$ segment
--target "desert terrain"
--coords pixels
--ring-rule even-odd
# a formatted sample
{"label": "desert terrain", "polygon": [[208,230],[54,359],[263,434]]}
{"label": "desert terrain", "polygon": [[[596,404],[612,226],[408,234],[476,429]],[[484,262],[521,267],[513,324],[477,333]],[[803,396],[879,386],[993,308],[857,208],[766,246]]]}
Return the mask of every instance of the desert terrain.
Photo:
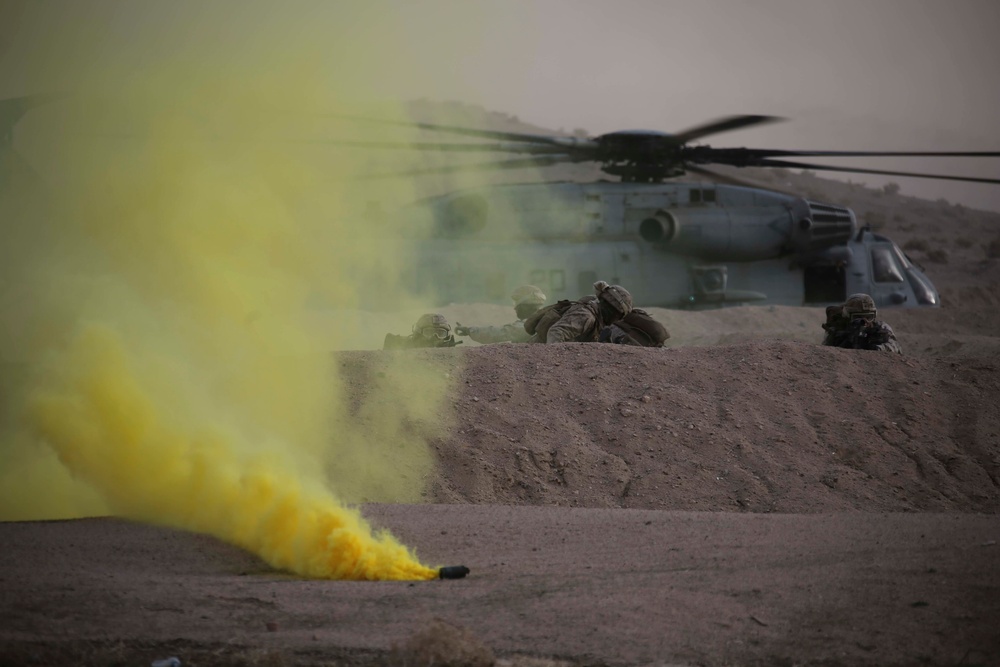
{"label": "desert terrain", "polygon": [[[183,665],[489,665],[1000,665],[1000,264],[1000,215],[800,174],[758,175],[759,179],[853,207],[859,216],[897,241],[926,270],[943,295],[942,309],[881,311],[901,340],[904,356],[822,348],[822,309],[764,306],[697,312],[650,309],[673,334],[663,350],[572,344],[553,347],[500,344],[414,352],[456,377],[459,390],[442,410],[449,432],[432,440],[437,466],[426,481],[422,505],[360,504],[365,517],[394,533],[428,564],[469,566],[470,576],[456,581],[356,582],[306,580],[271,568],[253,555],[210,537],[110,518],[0,523],[0,665],[141,665],[175,655]],[[378,350],[335,351],[333,365],[361,401],[387,354]],[[486,304],[452,304],[442,310],[452,321],[491,325],[510,321],[510,308]],[[414,313],[371,315],[375,331],[406,331]]]}

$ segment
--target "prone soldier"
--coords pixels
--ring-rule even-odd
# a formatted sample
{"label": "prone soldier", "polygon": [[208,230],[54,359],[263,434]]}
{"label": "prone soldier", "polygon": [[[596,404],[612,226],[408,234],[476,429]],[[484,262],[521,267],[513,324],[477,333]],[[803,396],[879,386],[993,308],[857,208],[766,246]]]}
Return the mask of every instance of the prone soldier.
{"label": "prone soldier", "polygon": [[443,315],[434,313],[429,313],[421,316],[412,328],[412,333],[408,336],[386,333],[383,346],[383,350],[445,347],[454,347],[463,341],[456,341],[451,332],[451,326]]}
{"label": "prone soldier", "polygon": [[861,293],[851,295],[842,306],[829,306],[826,310],[827,320],[822,326],[826,333],[822,345],[851,349],[860,349],[903,353],[891,327],[882,320],[877,319],[877,309],[871,296]]}
{"label": "prone soldier", "polygon": [[524,285],[515,289],[511,295],[517,320],[499,327],[491,326],[476,327],[470,326],[464,326],[456,322],[455,333],[459,336],[468,336],[475,342],[487,344],[491,343],[510,342],[521,343],[530,342],[532,335],[526,332],[524,326],[525,321],[542,307],[546,300],[546,295],[538,287],[531,285]]}
{"label": "prone soldier", "polygon": [[617,285],[610,285],[604,281],[594,282],[595,295],[587,295],[576,301],[565,300],[539,310],[526,320],[524,326],[527,333],[535,337],[534,342],[550,344],[564,342],[598,342],[600,333],[604,328],[620,321],[632,311],[632,297],[626,289]]}

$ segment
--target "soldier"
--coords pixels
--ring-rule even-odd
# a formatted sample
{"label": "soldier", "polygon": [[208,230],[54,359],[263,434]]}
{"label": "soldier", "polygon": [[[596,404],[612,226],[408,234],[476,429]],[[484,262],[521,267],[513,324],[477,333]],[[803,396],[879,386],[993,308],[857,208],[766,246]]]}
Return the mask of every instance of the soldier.
{"label": "soldier", "polygon": [[537,336],[537,342],[550,344],[564,342],[596,342],[602,329],[619,321],[632,311],[632,297],[626,289],[617,285],[610,285],[604,281],[599,281],[594,284],[596,296],[587,295],[576,301],[563,301],[538,311],[524,323],[527,333]]}
{"label": "soldier", "polygon": [[631,312],[619,321],[603,328],[599,336],[599,342],[649,347],[662,347],[664,342],[671,336],[665,327],[650,316],[646,311],[634,307]]}
{"label": "soldier", "polygon": [[851,349],[875,350],[901,353],[901,348],[890,326],[877,318],[877,309],[871,296],[861,293],[850,295],[842,306],[830,306],[826,308],[827,320],[822,326],[826,333],[822,345]]}
{"label": "soldier", "polygon": [[524,330],[524,322],[544,305],[547,296],[537,287],[532,285],[524,285],[515,289],[511,295],[517,320],[501,327],[488,326],[482,327],[470,327],[456,323],[455,333],[459,336],[468,336],[476,342],[487,344],[491,343],[508,342],[522,343],[527,342],[533,337]]}
{"label": "soldier", "polygon": [[413,326],[411,335],[405,336],[386,333],[383,349],[401,349],[447,347],[453,347],[462,343],[451,336],[451,327],[446,318],[441,314],[429,313],[421,316]]}

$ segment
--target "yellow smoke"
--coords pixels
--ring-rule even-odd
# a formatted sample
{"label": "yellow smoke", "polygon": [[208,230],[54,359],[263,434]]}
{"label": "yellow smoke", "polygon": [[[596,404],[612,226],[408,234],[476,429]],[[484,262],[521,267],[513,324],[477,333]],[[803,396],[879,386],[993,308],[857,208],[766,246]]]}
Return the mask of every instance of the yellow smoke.
{"label": "yellow smoke", "polygon": [[[115,13],[48,35],[49,44],[77,71],[64,79],[87,93],[34,115],[33,136],[19,136],[48,180],[41,197],[4,195],[2,214],[16,222],[3,282],[3,357],[21,376],[2,385],[4,410],[0,519],[59,518],[105,513],[206,532],[254,551],[271,564],[306,576],[365,579],[425,579],[436,574],[387,533],[375,533],[346,501],[417,501],[434,461],[425,441],[448,427],[441,403],[449,388],[447,375],[430,360],[414,355],[394,355],[364,400],[348,391],[330,351],[360,347],[379,348],[384,331],[365,331],[358,314],[369,299],[391,300],[402,307],[419,308],[400,292],[406,260],[399,245],[384,243],[393,228],[363,224],[358,215],[371,199],[401,201],[415,194],[411,185],[397,181],[366,184],[337,179],[372,167],[358,158],[300,141],[316,135],[321,110],[353,104],[372,94],[358,52],[367,40],[359,17],[318,30],[302,17],[295,23],[260,19],[268,39],[225,40],[226,16],[185,4],[191,16],[160,16],[176,43],[158,33],[147,51],[87,51],[88,39],[106,43],[103,25],[136,28]],[[47,51],[36,70],[46,73],[57,58]]]}
{"label": "yellow smoke", "polygon": [[29,420],[40,435],[57,450],[65,466],[100,489],[112,509],[126,516],[207,532],[259,554],[272,565],[312,577],[364,579],[426,579],[435,576],[435,570],[420,565],[407,550],[387,534],[374,535],[357,513],[346,509],[315,478],[296,471],[282,451],[240,452],[233,448],[240,438],[209,421],[198,430],[185,430],[152,403],[136,371],[124,356],[122,342],[111,329],[91,324],[80,331],[49,380],[32,397]]}

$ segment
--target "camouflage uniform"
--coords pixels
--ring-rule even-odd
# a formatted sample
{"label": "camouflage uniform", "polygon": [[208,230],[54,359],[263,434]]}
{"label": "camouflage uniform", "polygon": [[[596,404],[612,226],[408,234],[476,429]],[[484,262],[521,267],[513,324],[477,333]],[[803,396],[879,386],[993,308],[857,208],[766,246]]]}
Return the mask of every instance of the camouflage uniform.
{"label": "camouflage uniform", "polygon": [[524,329],[524,319],[520,319],[513,322],[500,326],[464,327],[457,332],[461,335],[463,330],[468,332],[467,335],[475,342],[486,344],[506,342],[522,343],[529,342],[532,337]]}
{"label": "camouflage uniform", "polygon": [[632,310],[632,297],[622,286],[610,285],[602,280],[594,284],[596,296],[587,296],[571,304],[561,317],[547,329],[544,342],[548,344],[564,342],[596,342],[602,329],[620,320]]}
{"label": "camouflage uniform", "polygon": [[462,343],[451,336],[451,326],[443,315],[432,313],[421,316],[412,328],[412,332],[409,336],[395,335],[387,332],[384,340],[383,349],[408,349],[419,348],[452,347]]}
{"label": "camouflage uniform", "polygon": [[855,294],[850,296],[842,306],[831,306],[826,309],[827,320],[822,327],[826,332],[822,345],[844,348],[893,352],[901,354],[902,350],[891,327],[883,321],[876,319],[877,313],[873,299],[868,294]]}
{"label": "camouflage uniform", "polygon": [[645,310],[635,308],[620,321],[605,327],[600,331],[599,342],[649,347],[662,347],[664,343],[671,336],[665,327],[654,319]]}
{"label": "camouflage uniform", "polygon": [[524,324],[525,320],[545,303],[547,297],[539,288],[529,285],[524,285],[515,289],[511,296],[518,319],[515,321],[499,327],[494,326],[466,327],[457,322],[456,333],[461,336],[468,336],[475,342],[486,344],[506,342],[522,343],[531,342],[533,336],[525,331]]}

